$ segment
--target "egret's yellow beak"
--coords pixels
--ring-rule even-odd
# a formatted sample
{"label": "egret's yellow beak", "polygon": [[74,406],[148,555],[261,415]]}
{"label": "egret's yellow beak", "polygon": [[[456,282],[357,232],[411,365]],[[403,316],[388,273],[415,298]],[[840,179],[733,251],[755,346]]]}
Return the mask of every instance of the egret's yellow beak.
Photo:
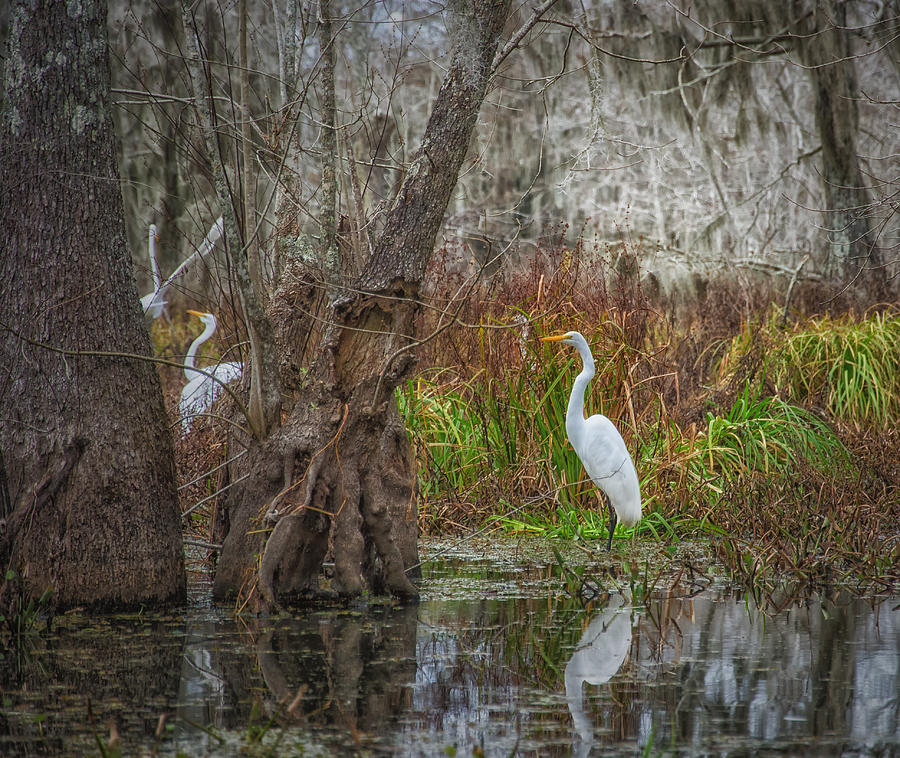
{"label": "egret's yellow beak", "polygon": [[545,342],[560,341],[564,339],[569,335],[566,334],[559,334],[561,335],[556,335],[544,337],[540,338],[540,340]]}
{"label": "egret's yellow beak", "polygon": [[187,309],[186,312],[201,318],[205,316],[206,315],[205,313],[189,309]]}

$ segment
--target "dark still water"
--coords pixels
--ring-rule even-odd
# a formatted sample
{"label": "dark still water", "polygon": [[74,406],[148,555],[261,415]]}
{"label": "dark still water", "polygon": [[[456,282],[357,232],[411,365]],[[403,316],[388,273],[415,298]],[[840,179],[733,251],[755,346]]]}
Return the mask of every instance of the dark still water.
{"label": "dark still water", "polygon": [[693,597],[683,585],[659,587],[643,602],[632,602],[628,586],[617,589],[610,580],[588,605],[566,591],[553,564],[488,550],[426,564],[422,603],[401,607],[370,603],[342,609],[319,609],[263,620],[240,618],[205,601],[201,582],[191,608],[174,615],[65,616],[56,619],[51,633],[31,638],[27,649],[3,652],[0,719],[0,756],[101,755],[116,732],[123,755],[374,755],[429,756],[484,754],[488,756],[709,755],[900,756],[900,599],[809,600],[765,613],[746,600],[714,586]]}

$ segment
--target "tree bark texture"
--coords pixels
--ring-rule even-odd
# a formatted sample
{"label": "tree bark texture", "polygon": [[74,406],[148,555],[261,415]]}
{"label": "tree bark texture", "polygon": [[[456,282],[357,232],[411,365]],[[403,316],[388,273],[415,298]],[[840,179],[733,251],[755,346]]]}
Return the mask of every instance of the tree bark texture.
{"label": "tree bark texture", "polygon": [[117,352],[149,357],[152,351],[140,306],[126,237],[109,100],[109,73],[105,2],[58,3],[46,0],[17,3],[12,11],[9,52],[4,81],[5,96],[0,135],[0,226],[3,230],[0,279],[0,441],[10,497],[0,542],[0,560],[18,572],[29,595],[53,588],[58,608],[79,605],[117,607],[178,600],[185,594],[185,576],[172,445],[159,379],[152,362],[113,355]]}
{"label": "tree bark texture", "polygon": [[872,197],[863,179],[857,146],[859,126],[858,103],[860,96],[847,22],[846,5],[831,0],[818,4],[818,32],[810,36],[806,52],[815,94],[815,120],[821,142],[822,172],[825,205],[824,222],[829,238],[826,272],[864,295],[880,296],[886,281],[886,271],[881,264],[880,255],[869,219],[872,209]]}
{"label": "tree bark texture", "polygon": [[423,274],[470,142],[491,74],[491,66],[510,2],[457,3],[450,20],[456,24],[453,55],[416,156],[387,218],[381,235],[359,280],[331,304],[320,351],[310,368],[288,420],[250,457],[248,481],[232,498],[230,528],[218,566],[214,593],[219,597],[244,589],[263,609],[300,596],[318,595],[322,562],[330,552],[334,560],[333,588],[339,595],[354,596],[366,591],[386,591],[401,598],[418,595],[410,579],[417,575],[417,520],[414,462],[406,432],[397,409],[394,390],[412,372],[417,332],[418,297]]}

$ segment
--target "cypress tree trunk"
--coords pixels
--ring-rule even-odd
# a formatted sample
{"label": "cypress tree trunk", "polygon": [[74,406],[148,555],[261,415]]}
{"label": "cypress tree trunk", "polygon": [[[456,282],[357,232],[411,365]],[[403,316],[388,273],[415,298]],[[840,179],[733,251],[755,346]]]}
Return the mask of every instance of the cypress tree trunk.
{"label": "cypress tree trunk", "polygon": [[57,607],[88,606],[122,607],[181,599],[186,588],[172,445],[159,380],[151,361],[90,353],[151,354],[127,245],[109,98],[106,2],[85,0],[77,4],[42,1],[18,3],[13,7],[0,138],[0,227],[3,231],[0,279],[0,440],[9,496],[0,537],[0,560],[19,575],[25,592],[35,596],[52,587]]}
{"label": "cypress tree trunk", "polygon": [[241,488],[234,487],[229,509],[230,525],[219,563],[214,590],[217,598],[242,590],[263,608],[319,592],[320,569],[329,549],[334,557],[333,587],[340,595],[355,596],[366,590],[387,591],[398,597],[414,597],[417,593],[410,580],[417,562],[417,513],[414,486],[416,472],[409,442],[397,409],[394,390],[411,373],[417,327],[418,297],[424,271],[470,141],[490,77],[498,40],[509,11],[509,0],[456,3],[450,19],[456,24],[454,52],[420,146],[363,273],[330,307],[320,352],[310,368],[288,420],[265,441],[251,446],[247,477]]}
{"label": "cypress tree trunk", "polygon": [[869,220],[872,199],[861,172],[857,144],[859,91],[847,24],[846,5],[832,0],[824,0],[818,7],[818,24],[823,27],[809,37],[806,55],[815,92],[815,120],[821,142],[822,176],[825,203],[824,222],[829,238],[829,243],[826,265],[827,273],[864,296],[880,298],[885,290],[886,274]]}

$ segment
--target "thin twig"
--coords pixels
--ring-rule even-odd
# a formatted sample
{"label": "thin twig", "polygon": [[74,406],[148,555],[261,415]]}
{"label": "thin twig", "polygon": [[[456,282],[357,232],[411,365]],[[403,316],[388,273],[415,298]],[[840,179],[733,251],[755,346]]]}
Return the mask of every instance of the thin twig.
{"label": "thin twig", "polygon": [[201,505],[216,497],[223,492],[233,486],[249,478],[250,474],[245,474],[245,475],[225,485],[214,493],[202,499],[181,514],[183,519],[186,515],[187,516],[197,509]]}
{"label": "thin twig", "polygon": [[541,16],[555,4],[557,0],[545,0],[542,4],[533,9],[532,15],[510,38],[504,47],[496,53],[491,69],[492,73],[496,71],[499,66],[512,52],[533,27],[541,20]]}
{"label": "thin twig", "polygon": [[181,485],[178,487],[178,491],[186,488],[198,482],[202,479],[214,473],[218,470],[240,458],[247,453],[247,448],[239,453],[213,468],[201,474],[191,481]]}

